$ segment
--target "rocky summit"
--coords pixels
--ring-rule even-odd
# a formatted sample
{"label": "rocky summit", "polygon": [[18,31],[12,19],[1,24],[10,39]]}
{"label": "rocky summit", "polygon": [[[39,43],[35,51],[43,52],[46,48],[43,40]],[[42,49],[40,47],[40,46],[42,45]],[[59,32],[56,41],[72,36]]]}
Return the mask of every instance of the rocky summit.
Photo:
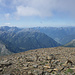
{"label": "rocky summit", "polygon": [[61,47],[56,47],[52,48],[46,48],[31,50],[24,52],[19,53],[6,56],[1,56],[0,59],[0,75],[75,75],[75,48]]}

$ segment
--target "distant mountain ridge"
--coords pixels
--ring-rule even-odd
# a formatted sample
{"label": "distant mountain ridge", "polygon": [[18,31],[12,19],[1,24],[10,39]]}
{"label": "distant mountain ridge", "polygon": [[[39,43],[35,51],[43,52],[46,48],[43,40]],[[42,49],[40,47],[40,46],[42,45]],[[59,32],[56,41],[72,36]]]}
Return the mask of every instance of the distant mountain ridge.
{"label": "distant mountain ridge", "polygon": [[34,29],[38,30],[43,33],[44,33],[55,40],[56,41],[64,45],[65,44],[69,42],[74,39],[75,39],[75,27],[34,27]]}
{"label": "distant mountain ridge", "polygon": [[16,53],[25,51],[33,49],[41,48],[45,48],[54,47],[60,46],[61,45],[54,40],[48,36],[44,33],[42,33],[38,30],[31,28],[27,28],[23,29],[23,28],[12,27],[4,26],[5,27],[0,27],[0,40],[2,40],[6,46],[9,51],[12,52]]}

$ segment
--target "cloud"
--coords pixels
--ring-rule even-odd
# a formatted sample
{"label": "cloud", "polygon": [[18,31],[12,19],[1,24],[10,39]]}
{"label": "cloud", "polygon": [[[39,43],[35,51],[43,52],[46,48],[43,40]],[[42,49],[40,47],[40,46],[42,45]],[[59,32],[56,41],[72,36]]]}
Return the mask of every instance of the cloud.
{"label": "cloud", "polygon": [[[75,7],[75,0],[28,0],[28,1],[26,0],[24,1],[24,0],[21,1],[21,0],[18,1],[21,2],[21,3],[18,3],[17,5],[20,4],[20,6],[18,6],[16,7],[16,13],[21,16],[33,16],[34,15],[34,16],[36,15],[37,16],[38,15],[38,16],[44,16],[44,17],[48,17],[48,16],[50,17],[56,14],[53,11],[55,11],[55,12],[60,12],[60,13],[62,12],[62,13],[69,13],[70,15],[74,15],[75,12],[75,8],[74,7]],[[22,2],[24,2],[22,3]],[[27,2],[27,4],[26,3]],[[17,0],[16,0],[17,1]],[[22,5],[21,5],[22,4]],[[62,14],[61,15],[62,15]]]}
{"label": "cloud", "polygon": [[31,7],[18,6],[17,9],[17,10],[16,14],[20,16],[29,16],[40,15],[40,14],[38,10]]}
{"label": "cloud", "polygon": [[3,24],[9,26],[11,23],[5,23]]}
{"label": "cloud", "polygon": [[[14,24],[13,26],[12,23],[8,22],[5,23],[2,23],[0,26],[8,26],[10,27],[15,26],[13,27],[17,26]],[[18,25],[18,27],[19,27],[19,26]]]}
{"label": "cloud", "polygon": [[4,23],[2,24],[0,25],[2,26],[11,26],[11,23]]}
{"label": "cloud", "polygon": [[[66,13],[64,14],[69,13],[70,16],[75,16],[75,0],[10,0],[12,1],[8,0],[1,0],[3,1],[0,0],[3,5],[4,3],[6,9],[6,5],[8,8],[10,4],[10,8],[8,9],[12,9],[12,14],[16,13],[16,16],[35,16],[46,17],[50,17],[55,15],[54,11],[55,12],[60,13],[58,12],[62,13]],[[62,15],[61,13],[59,16]],[[8,12],[9,14],[9,11]]]}
{"label": "cloud", "polygon": [[[16,14],[20,15],[21,16],[38,16],[42,17],[45,16],[43,17],[48,16],[52,16],[52,14],[51,10],[49,6],[49,1],[43,0],[27,0],[29,1],[25,0],[26,2],[22,4],[21,2],[22,5],[16,7]],[[26,3],[27,1],[27,5]]]}

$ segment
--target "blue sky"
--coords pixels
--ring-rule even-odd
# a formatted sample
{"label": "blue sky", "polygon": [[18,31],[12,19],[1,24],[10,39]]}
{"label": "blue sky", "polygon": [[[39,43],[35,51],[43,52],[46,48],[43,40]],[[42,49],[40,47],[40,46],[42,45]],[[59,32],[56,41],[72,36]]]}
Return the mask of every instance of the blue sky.
{"label": "blue sky", "polygon": [[75,0],[0,0],[0,26],[10,26],[25,27],[45,27],[43,26],[47,27],[45,26],[49,27],[47,26],[56,27],[71,26],[75,26]]}

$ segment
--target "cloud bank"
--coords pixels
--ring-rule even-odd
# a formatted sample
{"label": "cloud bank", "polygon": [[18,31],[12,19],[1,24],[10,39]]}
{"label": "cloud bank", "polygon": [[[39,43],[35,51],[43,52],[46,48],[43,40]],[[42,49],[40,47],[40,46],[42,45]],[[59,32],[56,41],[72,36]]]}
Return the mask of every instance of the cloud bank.
{"label": "cloud bank", "polygon": [[[0,0],[0,7],[1,7],[0,11],[5,11],[5,12],[15,16],[15,15],[18,16],[34,16],[45,17],[49,17],[53,16],[57,13],[65,13],[66,15],[66,13],[70,15],[71,16],[75,16],[74,12],[75,14],[75,0]],[[11,10],[12,11],[7,11],[7,12],[3,9],[6,8],[7,10]],[[8,14],[7,16],[9,16]]]}

